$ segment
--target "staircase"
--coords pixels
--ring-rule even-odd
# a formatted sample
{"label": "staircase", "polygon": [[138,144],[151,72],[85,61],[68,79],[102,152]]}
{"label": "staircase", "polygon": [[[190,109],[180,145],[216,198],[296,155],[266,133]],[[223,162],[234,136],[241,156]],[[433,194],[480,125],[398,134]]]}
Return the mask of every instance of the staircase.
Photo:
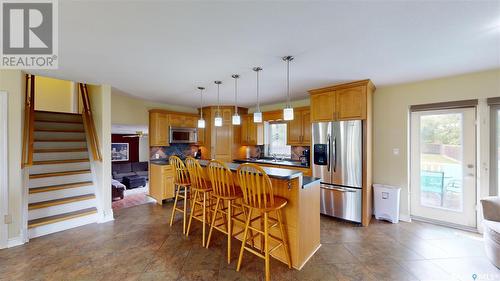
{"label": "staircase", "polygon": [[28,195],[28,237],[32,238],[67,229],[91,223],[97,222],[97,204],[86,136],[83,121],[81,114],[39,111],[34,111],[33,156],[32,164],[29,168]]}

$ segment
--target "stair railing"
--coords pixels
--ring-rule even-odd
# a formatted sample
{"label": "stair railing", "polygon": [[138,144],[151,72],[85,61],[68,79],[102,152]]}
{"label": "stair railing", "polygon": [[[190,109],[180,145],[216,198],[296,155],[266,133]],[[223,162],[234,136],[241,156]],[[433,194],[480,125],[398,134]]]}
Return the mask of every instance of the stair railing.
{"label": "stair railing", "polygon": [[34,137],[34,131],[35,109],[35,75],[25,74],[26,81],[25,94],[25,107],[23,135],[23,143],[22,156],[21,167],[31,166],[33,163]]}
{"label": "stair railing", "polygon": [[91,147],[92,154],[95,161],[102,161],[101,152],[100,152],[98,139],[96,131],[92,114],[90,99],[88,91],[87,85],[83,83],[79,83],[79,90],[81,95],[82,101],[83,110],[82,114],[86,130],[87,138]]}

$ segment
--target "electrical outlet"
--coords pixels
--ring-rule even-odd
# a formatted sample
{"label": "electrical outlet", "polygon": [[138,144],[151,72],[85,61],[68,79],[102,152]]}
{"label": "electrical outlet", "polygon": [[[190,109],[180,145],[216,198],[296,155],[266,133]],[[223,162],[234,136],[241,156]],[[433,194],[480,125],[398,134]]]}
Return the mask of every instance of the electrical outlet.
{"label": "electrical outlet", "polygon": [[157,152],[155,155],[155,159],[159,159],[160,157],[160,156]]}
{"label": "electrical outlet", "polygon": [[12,222],[12,215],[8,214],[4,216],[4,223],[7,224],[11,224]]}

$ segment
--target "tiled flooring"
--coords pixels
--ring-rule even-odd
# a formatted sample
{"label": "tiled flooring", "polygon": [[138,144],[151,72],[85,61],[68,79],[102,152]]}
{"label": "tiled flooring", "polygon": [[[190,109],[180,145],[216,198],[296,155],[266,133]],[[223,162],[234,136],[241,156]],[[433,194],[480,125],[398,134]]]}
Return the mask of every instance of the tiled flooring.
{"label": "tiled flooring", "polygon": [[[225,257],[225,243],[223,235],[215,235],[210,249],[202,249],[199,223],[193,223],[194,228],[191,236],[187,239],[181,235],[181,223],[177,223],[170,229],[168,222],[172,203],[161,206],[147,204],[119,210],[115,214],[116,220],[110,223],[90,225],[38,238],[25,245],[0,251],[0,280],[211,280],[262,280],[264,266],[263,261],[246,252],[241,272],[235,271],[238,246],[234,251],[232,264],[227,265]],[[301,271],[293,270],[274,260],[271,265],[272,280],[473,280],[472,275],[477,274],[476,280],[500,280],[500,271],[487,260],[484,253],[481,237],[477,235],[422,223],[406,223],[392,224],[374,221],[369,228],[356,227],[322,216],[322,246],[312,259]]]}

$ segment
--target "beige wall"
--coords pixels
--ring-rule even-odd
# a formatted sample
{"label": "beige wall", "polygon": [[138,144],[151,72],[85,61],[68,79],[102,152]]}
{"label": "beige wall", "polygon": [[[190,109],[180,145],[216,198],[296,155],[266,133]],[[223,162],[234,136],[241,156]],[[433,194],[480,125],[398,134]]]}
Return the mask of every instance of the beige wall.
{"label": "beige wall", "polygon": [[[378,88],[374,95],[374,125],[373,148],[374,152],[373,159],[373,182],[394,185],[402,187],[401,198],[401,215],[409,215],[408,168],[408,117],[410,105],[483,98],[500,96],[500,69],[444,78]],[[393,155],[393,148],[401,149],[399,155]]]}
{"label": "beige wall", "polygon": [[197,109],[193,108],[152,102],[127,96],[123,94],[113,90],[111,97],[111,118],[112,124],[131,125],[149,125],[149,115],[148,110],[158,108],[180,112],[197,113]]}
{"label": "beige wall", "polygon": [[62,80],[39,76],[36,76],[35,81],[35,109],[40,110],[62,112],[74,112],[74,106],[76,102],[74,97],[73,88],[74,83],[70,81]]}
{"label": "beige wall", "polygon": [[8,171],[9,213],[12,217],[12,223],[8,228],[8,236],[10,239],[20,237],[22,225],[22,215],[23,173],[21,169],[22,137],[24,98],[24,88],[25,86],[24,75],[21,71],[7,70],[2,70],[0,73],[0,90],[8,92],[8,163],[0,163],[0,165],[8,165]]}
{"label": "beige wall", "polygon": [[93,167],[96,178],[96,195],[98,202],[98,211],[100,216],[99,221],[104,222],[113,219],[113,213],[111,205],[111,130],[111,87],[107,85],[96,86],[94,85],[89,85],[88,87],[91,103],[94,121],[99,142],[100,149],[102,157],[102,162],[93,161]]}

